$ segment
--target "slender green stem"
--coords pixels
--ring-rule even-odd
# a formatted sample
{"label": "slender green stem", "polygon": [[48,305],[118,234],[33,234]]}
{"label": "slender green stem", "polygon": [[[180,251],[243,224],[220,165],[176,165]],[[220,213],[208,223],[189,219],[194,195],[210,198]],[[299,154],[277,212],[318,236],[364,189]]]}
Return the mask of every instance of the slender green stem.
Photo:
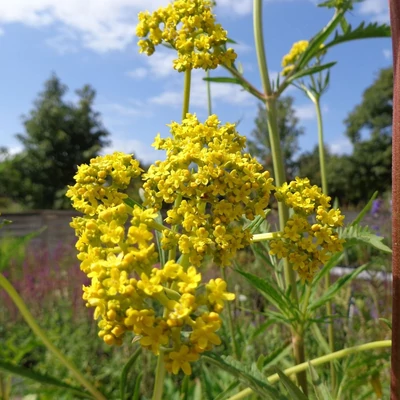
{"label": "slender green stem", "polygon": [[[317,366],[357,353],[372,350],[384,348],[391,347],[393,341],[389,340],[385,340],[381,341],[377,341],[344,349],[321,357],[316,358],[307,362],[291,367],[283,371],[285,375],[289,376],[308,369],[309,363],[313,366]],[[245,398],[253,393],[252,389],[248,388],[243,390],[235,395],[229,398],[228,400],[240,400]],[[267,381],[272,384],[277,382],[281,379],[278,374],[273,374],[267,378]]]}
{"label": "slender green stem", "polygon": [[271,232],[267,233],[257,234],[253,235],[252,240],[253,243],[258,242],[279,238],[282,236],[282,232]]}
{"label": "slender green stem", "polygon": [[183,106],[182,111],[182,119],[186,119],[186,115],[189,111],[190,94],[191,82],[191,71],[192,70],[188,69],[185,71],[184,86]]}
{"label": "slender green stem", "polygon": [[[326,173],[325,148],[324,144],[322,115],[321,110],[320,97],[321,96],[317,95],[314,102],[316,109],[318,128],[319,156],[322,190],[325,195],[328,195],[328,187]],[[328,333],[328,340],[331,352],[335,352],[335,344],[333,320],[330,319],[327,327]],[[336,371],[335,366],[333,362],[330,363],[331,384],[332,390],[335,390],[336,384]],[[326,305],[326,312],[328,317],[331,317],[333,313],[332,306],[332,302],[328,301]],[[326,291],[330,287],[331,281],[330,273],[325,275],[324,282]]]}
{"label": "slender green stem", "polygon": [[328,189],[326,173],[326,169],[325,150],[323,134],[323,126],[321,108],[320,101],[320,97],[316,95],[315,99],[315,103],[317,117],[318,129],[319,154],[320,168],[321,176],[322,190],[324,194],[328,195]]}
{"label": "slender green stem", "polygon": [[74,364],[63,355],[60,351],[49,339],[43,330],[38,325],[22,299],[9,281],[0,272],[0,286],[4,288],[4,289],[10,297],[29,326],[39,339],[40,338],[46,347],[70,372],[80,384],[84,387],[97,399],[102,400],[106,400],[103,394],[98,391],[79,371]]}
{"label": "slender green stem", "polygon": [[[277,186],[281,186],[286,180],[285,166],[282,152],[277,120],[276,98],[271,86],[269,76],[263,36],[262,19],[262,0],[254,0],[253,13],[253,17],[255,44],[262,84],[266,97],[267,120],[273,163],[275,181]],[[286,259],[284,265],[284,272],[286,287],[291,287],[291,295],[295,304],[298,304],[298,295],[296,285],[296,275]],[[302,337],[292,328],[292,334],[293,350],[296,363],[299,364],[305,360],[304,341]],[[280,230],[283,231],[289,216],[288,209],[283,202],[278,202],[278,207]],[[307,394],[307,379],[305,371],[297,374],[297,379],[305,394]]]}
{"label": "slender green stem", "polygon": [[153,394],[152,399],[153,400],[162,400],[164,383],[165,372],[164,359],[164,353],[161,349],[159,354],[158,357],[156,371],[155,381]]}
{"label": "slender green stem", "polygon": [[[232,310],[229,301],[226,304],[227,311],[228,315],[228,324],[231,338],[234,357],[238,360],[240,359],[239,351],[237,341],[236,342],[235,329],[232,314]],[[226,273],[226,267],[222,267],[221,270],[224,281],[227,282]]]}
{"label": "slender green stem", "polygon": [[[212,115],[212,107],[211,90],[211,85],[210,81],[206,81],[207,89],[207,96],[208,114],[209,116]],[[207,68],[206,73],[206,77],[209,78],[210,76],[209,70]]]}

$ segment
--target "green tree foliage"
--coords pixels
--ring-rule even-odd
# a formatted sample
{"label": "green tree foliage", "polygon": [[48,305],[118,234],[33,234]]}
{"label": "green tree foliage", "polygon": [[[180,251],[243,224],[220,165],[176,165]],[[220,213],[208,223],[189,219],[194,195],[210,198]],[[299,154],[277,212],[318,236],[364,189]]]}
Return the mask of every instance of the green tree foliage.
{"label": "green tree foliage", "polygon": [[392,100],[393,94],[393,70],[391,66],[390,68],[382,69],[374,83],[364,91],[362,102],[350,113],[345,121],[346,129],[346,134],[353,144],[361,141],[361,133],[365,130],[371,133],[371,136],[384,134],[391,135],[392,114],[393,108]]}
{"label": "green tree foliage", "polygon": [[13,156],[3,156],[0,165],[0,194],[31,208],[69,208],[69,202],[64,195],[67,185],[72,183],[78,164],[86,163],[97,154],[108,143],[106,139],[109,133],[103,126],[98,112],[94,111],[93,104],[95,97],[95,90],[87,85],[76,91],[78,98],[77,103],[66,102],[64,98],[68,88],[63,85],[57,76],[53,75],[45,84],[45,88],[34,103],[34,107],[28,116],[22,117],[26,133],[16,135],[23,147],[22,152]]}
{"label": "green tree foliage", "polygon": [[[298,126],[299,120],[296,116],[293,106],[293,98],[288,96],[278,99],[277,104],[278,126],[280,134],[282,150],[285,161],[286,172],[288,177],[293,177],[295,164],[293,158],[298,149],[298,137],[304,133],[304,129]],[[264,106],[258,105],[258,114],[255,121],[256,126],[247,141],[247,145],[250,153],[260,161],[273,175],[273,171],[271,149],[269,138],[268,124],[266,111]]]}

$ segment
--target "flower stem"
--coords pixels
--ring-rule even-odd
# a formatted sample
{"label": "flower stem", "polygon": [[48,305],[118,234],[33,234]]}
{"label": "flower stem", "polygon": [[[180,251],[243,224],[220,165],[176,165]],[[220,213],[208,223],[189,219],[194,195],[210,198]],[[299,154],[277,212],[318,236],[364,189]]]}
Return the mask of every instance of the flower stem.
{"label": "flower stem", "polygon": [[[316,109],[318,128],[319,156],[320,171],[321,175],[322,190],[325,195],[328,195],[328,187],[326,173],[325,148],[324,144],[323,131],[323,124],[322,117],[320,100],[320,96],[317,95],[314,102]],[[332,318],[329,318],[328,327],[327,325],[329,346],[331,352],[335,352],[335,346],[334,329],[333,322]],[[333,362],[330,363],[331,385],[332,391],[334,391],[336,386],[336,371],[335,366]],[[330,272],[325,275],[324,281],[325,285],[325,290],[329,289],[331,282]],[[331,317],[333,313],[332,308],[332,302],[328,301],[326,304],[326,312],[328,317]]]}
{"label": "flower stem", "polygon": [[158,357],[156,371],[155,381],[153,394],[152,399],[153,400],[162,400],[165,373],[164,358],[164,353],[161,349],[159,354]]}
{"label": "flower stem", "polygon": [[[268,129],[273,163],[275,181],[277,186],[281,186],[286,180],[285,166],[282,152],[278,128],[277,119],[276,98],[271,87],[264,44],[262,24],[262,0],[254,0],[253,17],[255,44],[259,68],[264,92],[266,96],[266,102]],[[287,260],[284,261],[284,273],[286,286],[291,288],[291,293],[294,303],[298,305],[298,298],[295,273],[289,264]],[[292,329],[292,338],[294,355],[296,363],[299,364],[305,360],[304,342],[302,337]],[[280,230],[283,231],[289,216],[288,209],[283,202],[278,202],[278,207]],[[303,391],[307,396],[307,380],[305,372],[302,372],[297,375],[297,380]]]}
{"label": "flower stem", "polygon": [[[288,368],[283,371],[285,375],[289,376],[308,369],[310,363],[313,366],[317,366],[357,353],[365,351],[383,348],[391,347],[393,341],[389,340],[384,340],[382,341],[377,341],[344,349],[324,356],[319,357],[304,363]],[[253,393],[252,389],[248,388],[243,390],[235,395],[229,398],[228,400],[238,400],[243,399]],[[278,374],[273,374],[267,378],[268,383],[272,384],[277,382],[281,379]]]}
{"label": "flower stem", "polygon": [[191,71],[192,70],[188,69],[185,71],[184,84],[184,93],[183,102],[182,115],[182,119],[186,119],[186,115],[189,111],[190,94],[191,80]]}
{"label": "flower stem", "polygon": [[74,364],[63,355],[60,351],[49,339],[43,330],[38,325],[24,302],[12,285],[1,272],[0,275],[0,284],[10,297],[29,326],[39,339],[40,338],[46,347],[70,372],[80,384],[84,387],[97,399],[102,400],[106,400],[103,394],[98,391],[79,371]]}
{"label": "flower stem", "polygon": [[258,242],[269,240],[282,237],[282,232],[271,232],[267,233],[257,234],[253,235],[252,240],[253,243]]}
{"label": "flower stem", "polygon": [[[235,336],[235,329],[232,315],[232,311],[230,303],[229,304],[229,300],[226,304],[228,316],[228,323],[232,344],[234,359],[235,357],[238,361],[240,359],[238,346],[237,343]],[[222,267],[221,269],[222,273],[222,276],[225,282],[227,282],[226,275],[226,267]]]}

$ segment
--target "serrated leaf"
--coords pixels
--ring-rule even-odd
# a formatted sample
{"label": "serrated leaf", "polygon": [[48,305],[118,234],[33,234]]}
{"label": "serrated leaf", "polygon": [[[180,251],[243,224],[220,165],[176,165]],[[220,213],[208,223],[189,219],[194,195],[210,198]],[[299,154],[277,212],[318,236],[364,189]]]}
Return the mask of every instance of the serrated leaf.
{"label": "serrated leaf", "polygon": [[121,373],[120,382],[120,396],[121,400],[125,400],[125,396],[127,383],[127,378],[130,370],[136,361],[141,352],[141,347],[139,347],[133,354],[128,361],[124,366]]}
{"label": "serrated leaf", "polygon": [[325,291],[323,295],[314,301],[310,301],[308,306],[308,310],[313,311],[325,304],[330,300],[337,294],[339,290],[356,278],[359,274],[365,270],[369,264],[367,263],[357,268],[351,273],[341,277],[336,281]]}
{"label": "serrated leaf", "polygon": [[32,369],[13,364],[5,361],[0,360],[0,369],[14,375],[30,379],[34,381],[38,382],[42,384],[54,386],[59,388],[73,392],[77,396],[87,398],[93,398],[90,394],[83,392],[80,388],[72,386],[62,381],[47,374],[43,374],[38,372],[33,371]]}
{"label": "serrated leaf", "polygon": [[244,384],[249,387],[263,399],[269,399],[273,400],[282,399],[282,397],[276,389],[266,382],[266,379],[262,373],[257,369],[256,365],[249,367],[244,365],[230,356],[225,356],[221,357],[218,355],[213,353],[209,353],[203,356],[202,358],[211,363],[226,371],[238,379]]}
{"label": "serrated leaf", "polygon": [[376,23],[376,22],[365,25],[365,22],[362,22],[358,27],[353,30],[350,24],[347,30],[343,33],[336,32],[333,40],[325,44],[325,49],[336,45],[342,43],[354,40],[391,37],[391,30],[389,25]]}
{"label": "serrated leaf", "polygon": [[237,84],[242,85],[242,81],[240,79],[231,77],[204,77],[203,80],[205,81],[219,83],[226,83]]}
{"label": "serrated leaf", "polygon": [[337,230],[340,238],[345,240],[344,247],[347,248],[359,243],[367,244],[377,249],[386,253],[391,253],[392,251],[388,246],[383,243],[384,237],[376,235],[368,226],[352,225]]}
{"label": "serrated leaf", "polygon": [[308,365],[312,383],[316,396],[318,400],[333,400],[333,398],[330,393],[327,387],[321,380],[316,370],[309,361]]}
{"label": "serrated leaf", "polygon": [[300,78],[314,74],[330,68],[336,64],[336,62],[331,62],[326,64],[314,66],[311,67],[300,71],[292,75],[287,79],[287,83],[290,83]]}
{"label": "serrated leaf", "polygon": [[274,367],[274,368],[269,369],[280,376],[280,380],[288,392],[291,400],[308,400],[304,393],[300,390],[286,374],[278,368]]}
{"label": "serrated leaf", "polygon": [[277,308],[286,315],[288,314],[291,308],[291,304],[283,291],[278,287],[274,285],[270,282],[257,276],[239,269],[234,270],[241,275],[255,288],[269,301]]}

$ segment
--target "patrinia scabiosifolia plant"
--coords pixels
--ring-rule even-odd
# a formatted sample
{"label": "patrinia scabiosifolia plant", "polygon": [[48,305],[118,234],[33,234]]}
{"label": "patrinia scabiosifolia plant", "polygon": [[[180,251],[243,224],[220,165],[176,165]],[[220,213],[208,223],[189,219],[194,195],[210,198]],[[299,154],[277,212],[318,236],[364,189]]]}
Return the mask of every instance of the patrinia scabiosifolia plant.
{"label": "patrinia scabiosifolia plant", "polygon": [[[306,179],[300,179],[275,189],[270,175],[255,158],[244,152],[246,139],[237,133],[234,123],[222,125],[215,114],[202,123],[186,110],[184,120],[170,123],[171,138],[163,139],[158,135],[153,145],[157,149],[166,151],[166,161],[157,161],[143,175],[138,162],[128,154],[116,153],[91,160],[90,165],[81,165],[76,176],[76,183],[67,193],[75,209],[82,212],[85,216],[74,218],[72,225],[79,239],[77,243],[81,268],[91,280],[91,285],[84,287],[83,297],[89,307],[95,307],[94,317],[99,320],[99,336],[109,345],[121,345],[124,337],[137,337],[141,345],[158,356],[162,352],[167,370],[177,373],[182,369],[186,375],[191,373],[191,363],[199,359],[200,354],[220,344],[221,313],[225,302],[234,299],[234,294],[228,292],[226,282],[220,278],[205,280],[201,268],[206,258],[223,267],[229,265],[237,253],[252,242],[251,230],[243,228],[243,217],[253,221],[256,216],[264,217],[272,193],[294,211],[284,230],[273,235],[271,254],[287,258],[302,280],[312,280],[315,273],[331,253],[342,250],[342,243],[334,229],[342,224],[343,217],[338,210],[330,210],[329,198]],[[227,41],[226,32],[215,21],[210,1],[177,1],[152,13],[140,13],[137,29],[141,51],[151,55],[159,44],[166,43],[177,50],[178,56],[174,63],[174,69],[187,72],[194,68],[210,69],[222,64],[230,64],[236,57],[234,51],[223,46]],[[144,205],[128,204],[126,190],[131,180],[140,176],[143,180]],[[166,213],[165,226],[155,221],[164,204],[172,205]],[[154,231],[161,233],[160,248],[156,248]],[[157,253],[168,251],[168,258],[164,263]]]}

